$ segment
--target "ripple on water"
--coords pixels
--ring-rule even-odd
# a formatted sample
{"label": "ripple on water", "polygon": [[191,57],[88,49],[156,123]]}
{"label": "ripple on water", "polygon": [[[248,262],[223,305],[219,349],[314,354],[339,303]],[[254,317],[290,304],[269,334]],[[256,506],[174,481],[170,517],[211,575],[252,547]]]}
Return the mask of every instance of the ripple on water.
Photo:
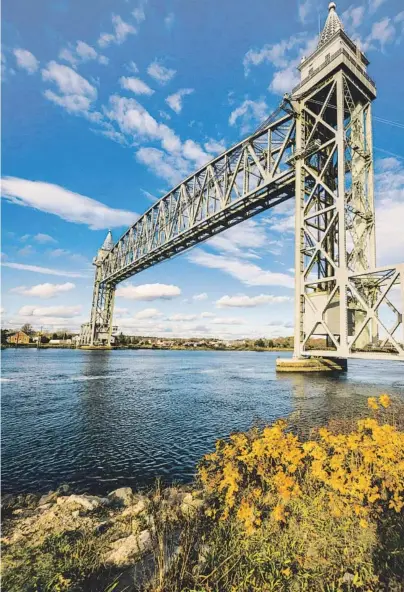
{"label": "ripple on water", "polygon": [[158,475],[169,481],[187,481],[194,475],[196,463],[204,453],[212,449],[217,438],[225,438],[232,432],[264,424],[282,416],[290,416],[294,423],[302,428],[325,422],[331,417],[354,412],[366,405],[366,398],[384,391],[404,397],[404,365],[399,363],[350,361],[348,375],[337,379],[329,376],[277,376],[274,369],[279,353],[229,352],[150,352],[146,351],[84,352],[69,350],[24,351],[18,350],[2,350],[2,463],[3,492],[45,491],[67,481],[75,488],[101,493],[122,485],[141,487],[151,484]]}

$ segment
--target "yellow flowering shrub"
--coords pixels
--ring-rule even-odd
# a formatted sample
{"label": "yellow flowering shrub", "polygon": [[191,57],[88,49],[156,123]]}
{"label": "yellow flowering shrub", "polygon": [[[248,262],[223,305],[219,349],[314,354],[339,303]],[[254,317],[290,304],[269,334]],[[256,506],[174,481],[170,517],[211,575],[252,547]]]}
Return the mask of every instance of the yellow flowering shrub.
{"label": "yellow flowering shrub", "polygon": [[368,398],[368,406],[377,413],[375,417],[357,420],[356,429],[347,434],[335,433],[325,428],[318,429],[313,439],[303,442],[295,435],[287,431],[287,423],[280,421],[262,430],[255,429],[248,433],[233,434],[228,441],[218,441],[214,452],[204,457],[199,466],[199,477],[209,496],[210,502],[207,512],[212,518],[224,521],[233,516],[242,524],[247,534],[253,534],[265,518],[281,524],[288,520],[293,501],[316,491],[324,493],[331,514],[336,517],[356,515],[361,527],[366,528],[368,520],[384,511],[400,512],[404,505],[404,433],[393,426],[383,422],[382,411],[390,406],[390,398],[386,393],[377,398]]}

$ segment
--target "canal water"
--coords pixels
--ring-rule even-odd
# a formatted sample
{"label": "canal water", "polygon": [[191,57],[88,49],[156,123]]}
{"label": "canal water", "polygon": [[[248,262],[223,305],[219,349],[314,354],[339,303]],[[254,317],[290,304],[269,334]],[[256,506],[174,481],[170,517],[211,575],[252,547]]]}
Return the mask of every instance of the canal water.
{"label": "canal water", "polygon": [[399,362],[350,361],[348,374],[339,377],[323,375],[275,375],[275,360],[281,353],[124,350],[120,351],[40,350],[7,349],[2,351],[2,493],[41,492],[55,488],[62,483],[70,483],[75,490],[103,493],[125,484],[137,488],[152,484],[158,476],[166,482],[191,480],[199,457],[213,448],[215,440],[237,430],[245,430],[256,424],[268,423],[279,417],[289,417],[300,429],[322,424],[332,418],[354,414],[366,407],[366,399],[384,392],[404,398],[404,364]]}

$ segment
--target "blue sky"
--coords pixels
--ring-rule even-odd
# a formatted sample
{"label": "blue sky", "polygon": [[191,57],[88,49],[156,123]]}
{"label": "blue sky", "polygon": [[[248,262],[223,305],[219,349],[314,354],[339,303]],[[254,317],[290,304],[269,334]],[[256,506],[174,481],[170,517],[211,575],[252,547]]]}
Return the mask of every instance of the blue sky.
{"label": "blue sky", "polygon": [[[185,176],[256,128],[277,106],[282,96],[298,82],[297,63],[315,47],[320,22],[322,27],[327,14],[327,2],[286,0],[282,3],[261,0],[222,2],[108,0],[82,2],[70,0],[14,0],[3,5],[2,54],[3,85],[2,234],[2,296],[3,324],[16,328],[29,321],[34,327],[77,329],[89,316],[93,276],[91,261],[110,227],[116,240],[129,223]],[[145,271],[119,287],[116,302],[116,323],[129,334],[216,336],[228,338],[287,335],[292,333],[293,307],[293,203],[241,224],[184,255]],[[336,7],[348,34],[359,41],[371,62],[368,72],[377,83],[378,97],[374,104],[378,261],[380,265],[404,260],[404,234],[399,221],[404,219],[403,101],[404,89],[404,7],[401,0],[364,0],[356,3],[341,0]]]}

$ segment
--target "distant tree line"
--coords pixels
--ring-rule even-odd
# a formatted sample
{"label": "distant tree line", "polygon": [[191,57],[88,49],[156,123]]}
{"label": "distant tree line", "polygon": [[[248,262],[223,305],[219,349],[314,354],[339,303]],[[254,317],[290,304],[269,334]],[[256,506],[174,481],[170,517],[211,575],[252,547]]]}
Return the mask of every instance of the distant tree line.
{"label": "distant tree line", "polygon": [[32,339],[34,336],[40,337],[41,343],[48,343],[51,339],[56,340],[65,340],[73,338],[74,333],[62,329],[51,332],[44,331],[40,332],[34,330],[31,324],[26,323],[22,325],[20,329],[1,329],[1,344],[7,344],[7,338],[21,330]]}

